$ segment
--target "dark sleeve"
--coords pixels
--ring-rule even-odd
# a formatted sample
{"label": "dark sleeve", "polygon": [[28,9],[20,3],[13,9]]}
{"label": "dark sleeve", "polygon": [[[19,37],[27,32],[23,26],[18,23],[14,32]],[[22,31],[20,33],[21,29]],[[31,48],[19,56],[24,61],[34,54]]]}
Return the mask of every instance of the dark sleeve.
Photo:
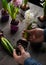
{"label": "dark sleeve", "polygon": [[39,63],[35,60],[31,58],[27,58],[24,62],[24,65],[43,65]]}
{"label": "dark sleeve", "polygon": [[46,42],[46,29],[44,29],[44,42]]}

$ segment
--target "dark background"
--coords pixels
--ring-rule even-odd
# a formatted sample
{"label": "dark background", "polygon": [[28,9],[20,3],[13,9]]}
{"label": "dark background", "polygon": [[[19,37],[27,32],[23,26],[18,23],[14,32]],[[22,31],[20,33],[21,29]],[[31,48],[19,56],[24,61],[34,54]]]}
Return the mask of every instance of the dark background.
{"label": "dark background", "polygon": [[44,7],[39,3],[43,3],[45,1],[43,0],[44,1],[36,0],[28,0],[28,1],[41,7]]}

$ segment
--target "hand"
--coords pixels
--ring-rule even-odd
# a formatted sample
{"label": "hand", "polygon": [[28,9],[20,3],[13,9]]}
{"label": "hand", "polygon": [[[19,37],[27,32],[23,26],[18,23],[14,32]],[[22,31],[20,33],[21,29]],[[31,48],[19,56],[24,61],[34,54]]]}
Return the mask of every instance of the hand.
{"label": "hand", "polygon": [[30,42],[39,43],[39,42],[43,42],[44,40],[43,29],[37,28],[30,30],[25,30],[22,34],[24,38],[24,32],[28,32],[29,36],[28,38]]}
{"label": "hand", "polygon": [[16,49],[14,49],[13,54],[14,59],[15,57],[16,62],[23,65],[25,60],[26,59],[30,57],[30,54],[24,50],[24,49],[20,44],[18,47],[21,52],[21,55],[18,56],[16,53]]}

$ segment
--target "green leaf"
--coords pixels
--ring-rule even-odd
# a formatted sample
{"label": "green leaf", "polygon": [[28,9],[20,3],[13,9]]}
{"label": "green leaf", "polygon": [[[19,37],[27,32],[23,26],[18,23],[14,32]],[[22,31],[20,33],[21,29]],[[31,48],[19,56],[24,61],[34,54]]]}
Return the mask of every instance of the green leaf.
{"label": "green leaf", "polygon": [[24,0],[24,4],[26,5],[28,1],[29,0]]}
{"label": "green leaf", "polygon": [[46,0],[45,1],[43,5],[44,11],[44,15],[46,15]]}
{"label": "green leaf", "polygon": [[10,4],[11,16],[12,20],[13,18],[14,14],[15,10],[14,12],[14,8],[13,4]]}
{"label": "green leaf", "polygon": [[19,8],[17,7],[15,9],[14,18],[15,20],[17,13],[18,15]]}
{"label": "green leaf", "polygon": [[11,44],[6,38],[2,37],[1,36],[1,41],[4,48],[11,54],[13,54],[13,50],[14,48]]}
{"label": "green leaf", "polygon": [[10,4],[8,4],[7,9],[9,14],[11,15],[11,13]]}
{"label": "green leaf", "polygon": [[6,9],[7,11],[7,7],[8,3],[7,0],[0,0],[2,1],[2,5],[5,11]]}
{"label": "green leaf", "polygon": [[8,8],[8,12],[13,20],[14,19],[15,19],[17,14],[19,10],[19,8],[14,6],[11,2],[10,4],[9,2],[8,6],[7,10]]}
{"label": "green leaf", "polygon": [[10,4],[10,6],[12,14],[16,11],[15,10],[13,4]]}

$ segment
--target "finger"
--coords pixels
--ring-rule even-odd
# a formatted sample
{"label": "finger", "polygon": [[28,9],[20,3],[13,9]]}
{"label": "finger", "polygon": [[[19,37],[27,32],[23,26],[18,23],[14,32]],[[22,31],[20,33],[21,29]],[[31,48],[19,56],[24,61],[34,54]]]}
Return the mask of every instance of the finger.
{"label": "finger", "polygon": [[26,30],[25,29],[21,32],[24,33]]}
{"label": "finger", "polygon": [[33,32],[33,30],[24,30],[22,33],[24,35],[26,31],[28,34],[34,33]]}
{"label": "finger", "polygon": [[25,33],[25,32],[23,30],[22,35],[23,38]]}
{"label": "finger", "polygon": [[13,51],[13,57],[17,57],[16,50],[15,48]]}
{"label": "finger", "polygon": [[33,42],[37,39],[36,38],[34,35],[29,37],[29,41]]}
{"label": "finger", "polygon": [[26,32],[29,33],[30,33],[30,30],[24,30],[23,29],[22,34]]}
{"label": "finger", "polygon": [[30,29],[32,30],[27,30],[25,31],[31,35],[35,34],[35,29]]}
{"label": "finger", "polygon": [[22,45],[19,45],[18,48],[20,49],[21,53],[24,53],[25,51]]}
{"label": "finger", "polygon": [[20,58],[21,57],[16,54],[16,49],[14,49],[13,52],[13,56],[15,59],[16,60]]}
{"label": "finger", "polygon": [[25,31],[22,31],[22,35],[24,32]]}
{"label": "finger", "polygon": [[24,32],[30,33],[31,30],[25,30]]}

